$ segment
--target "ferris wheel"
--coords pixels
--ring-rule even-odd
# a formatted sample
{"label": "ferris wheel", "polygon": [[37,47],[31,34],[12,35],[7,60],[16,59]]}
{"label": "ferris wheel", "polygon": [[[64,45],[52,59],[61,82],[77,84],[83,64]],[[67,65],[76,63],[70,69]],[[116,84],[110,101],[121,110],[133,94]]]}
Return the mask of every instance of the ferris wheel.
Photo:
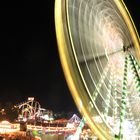
{"label": "ferris wheel", "polygon": [[109,140],[114,138],[119,140],[128,139],[128,140],[133,139],[134,140],[140,138],[140,110],[139,106],[140,104],[140,66],[139,68],[140,60],[140,54],[139,37],[131,17],[123,1],[121,0],[56,0],[55,7],[55,15],[56,31],[59,49],[60,57],[67,82],[73,97],[80,112],[82,113],[93,132],[96,135],[101,139]]}

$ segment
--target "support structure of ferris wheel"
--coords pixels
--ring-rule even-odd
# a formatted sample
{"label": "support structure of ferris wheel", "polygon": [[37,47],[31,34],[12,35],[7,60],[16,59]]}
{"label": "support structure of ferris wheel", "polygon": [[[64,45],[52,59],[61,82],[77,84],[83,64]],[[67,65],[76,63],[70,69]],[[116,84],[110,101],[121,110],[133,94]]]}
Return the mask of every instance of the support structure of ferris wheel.
{"label": "support structure of ferris wheel", "polygon": [[88,123],[93,133],[98,136],[102,140],[110,140],[114,139],[123,140],[137,139],[140,135],[140,111],[139,107],[140,103],[140,53],[140,46],[139,37],[132,19],[127,8],[122,0],[56,0],[55,7],[55,14],[56,32],[58,43],[58,48],[65,76],[70,90],[77,107]]}

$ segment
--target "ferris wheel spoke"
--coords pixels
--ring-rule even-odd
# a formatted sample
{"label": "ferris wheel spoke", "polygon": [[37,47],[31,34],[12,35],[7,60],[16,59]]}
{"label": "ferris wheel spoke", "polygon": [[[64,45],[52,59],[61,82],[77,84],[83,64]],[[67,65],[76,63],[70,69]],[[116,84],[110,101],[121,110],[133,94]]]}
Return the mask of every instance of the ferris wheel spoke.
{"label": "ferris wheel spoke", "polygon": [[110,107],[110,104],[111,100],[110,102],[111,98],[112,87],[113,81],[113,73],[111,69],[110,74],[111,72],[110,77],[107,93],[106,100],[105,99],[106,105],[104,115],[105,120],[108,121],[107,118],[108,120],[108,115]]}
{"label": "ferris wheel spoke", "polygon": [[104,70],[104,71],[98,84],[97,83],[97,87],[95,91],[93,92],[92,97],[93,101],[95,101],[100,92],[100,90],[102,86],[104,83],[104,81],[108,73],[110,65],[109,67],[109,63]]}

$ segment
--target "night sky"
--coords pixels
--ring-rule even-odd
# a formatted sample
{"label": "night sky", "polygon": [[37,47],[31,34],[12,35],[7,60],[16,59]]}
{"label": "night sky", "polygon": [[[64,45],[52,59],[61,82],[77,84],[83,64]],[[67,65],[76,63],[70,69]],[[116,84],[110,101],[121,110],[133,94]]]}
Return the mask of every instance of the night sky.
{"label": "night sky", "polygon": [[[39,0],[37,1],[22,1],[18,3],[15,1],[11,1],[11,3],[5,3],[1,5],[0,12],[0,69],[0,103],[11,102],[15,104],[26,100],[28,96],[34,96],[40,103],[42,107],[56,111],[77,111],[74,103],[66,83],[61,66],[58,53],[55,33],[54,18],[54,0]],[[137,5],[140,5],[140,0],[135,0],[131,1],[125,0],[126,1],[138,29],[140,32],[139,18],[140,20],[140,11]]]}

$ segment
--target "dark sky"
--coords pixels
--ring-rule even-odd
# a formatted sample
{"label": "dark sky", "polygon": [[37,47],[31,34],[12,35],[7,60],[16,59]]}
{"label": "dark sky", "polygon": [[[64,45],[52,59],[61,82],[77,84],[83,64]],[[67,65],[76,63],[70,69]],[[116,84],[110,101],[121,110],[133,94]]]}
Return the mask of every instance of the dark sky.
{"label": "dark sky", "polygon": [[[61,67],[57,50],[57,46],[55,34],[54,19],[54,0],[40,0],[38,1],[28,1],[21,3],[15,3],[11,2],[8,6],[12,8],[4,7],[0,9],[0,19],[1,23],[0,28],[0,74],[0,102],[10,102],[17,103],[25,100],[29,96],[34,96],[36,100],[38,100],[42,106],[42,107],[55,110],[56,111],[61,111],[65,110],[70,111],[76,110],[76,108],[73,101],[65,81],[63,73]],[[19,4],[21,6],[16,6]]]}
{"label": "dark sky", "polygon": [[127,7],[130,13],[135,24],[137,28],[137,30],[140,36],[140,0],[132,0],[134,1],[130,0],[123,0]]}
{"label": "dark sky", "polygon": [[[10,102],[17,103],[24,101],[29,96],[33,96],[41,103],[42,107],[47,108],[53,109],[55,111],[72,111],[76,110],[76,108],[69,91],[66,83],[60,63],[57,48],[54,23],[54,0],[40,0],[36,1],[20,1],[19,3],[16,1],[11,1],[11,3],[6,3],[1,4],[0,13],[0,76],[0,103]],[[131,1],[125,0],[130,9],[138,29],[140,29],[139,21],[140,17],[140,10],[135,6],[140,4],[139,0],[135,0]]]}

